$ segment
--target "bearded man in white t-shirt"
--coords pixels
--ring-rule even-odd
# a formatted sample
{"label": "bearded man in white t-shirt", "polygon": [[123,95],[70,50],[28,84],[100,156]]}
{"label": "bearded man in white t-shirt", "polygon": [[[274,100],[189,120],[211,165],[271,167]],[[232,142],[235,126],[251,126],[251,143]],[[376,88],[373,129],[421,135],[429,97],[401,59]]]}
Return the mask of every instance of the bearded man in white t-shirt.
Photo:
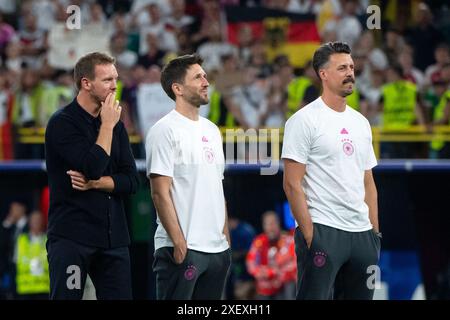
{"label": "bearded man in white t-shirt", "polygon": [[374,280],[380,275],[375,275],[380,251],[380,237],[378,219],[377,191],[371,170],[377,163],[372,144],[371,128],[367,119],[346,104],[346,97],[352,93],[354,86],[354,65],[348,44],[338,42],[324,44],[316,50],[313,59],[313,67],[322,83],[323,91],[321,96],[295,113],[286,123],[285,128],[282,156],[284,160],[284,189],[298,226],[295,231],[295,239],[298,269],[297,299],[373,299],[375,285]]}
{"label": "bearded man in white t-shirt", "polygon": [[157,229],[155,235],[155,248],[153,269],[156,274],[156,296],[157,300],[168,299],[221,299],[226,277],[231,261],[225,200],[222,183],[225,163],[221,133],[215,124],[199,115],[199,106],[208,103],[208,83],[206,74],[201,66],[202,60],[198,55],[185,55],[170,61],[163,69],[161,75],[161,83],[164,90],[171,99],[175,101],[175,109],[159,120],[149,131],[146,138],[146,157],[147,175],[150,180],[151,193],[157,212]]}

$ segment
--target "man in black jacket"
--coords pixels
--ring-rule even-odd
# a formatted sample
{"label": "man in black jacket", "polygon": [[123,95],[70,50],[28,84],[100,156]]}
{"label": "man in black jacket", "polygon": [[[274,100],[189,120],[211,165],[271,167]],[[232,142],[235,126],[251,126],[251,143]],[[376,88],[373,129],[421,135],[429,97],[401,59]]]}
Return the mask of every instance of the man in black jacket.
{"label": "man in black jacket", "polygon": [[98,299],[132,299],[131,286],[130,262],[128,246],[130,241],[123,204],[123,196],[136,192],[138,184],[138,176],[127,133],[123,124],[120,120],[121,108],[115,98],[115,93],[118,75],[114,63],[114,58],[101,53],[91,53],[81,58],[77,63],[74,70],[74,77],[79,93],[72,103],[54,114],[48,124],[45,137],[46,159],[50,191],[50,201],[47,245],[50,277],[50,299],[81,299],[87,274],[92,278]]}

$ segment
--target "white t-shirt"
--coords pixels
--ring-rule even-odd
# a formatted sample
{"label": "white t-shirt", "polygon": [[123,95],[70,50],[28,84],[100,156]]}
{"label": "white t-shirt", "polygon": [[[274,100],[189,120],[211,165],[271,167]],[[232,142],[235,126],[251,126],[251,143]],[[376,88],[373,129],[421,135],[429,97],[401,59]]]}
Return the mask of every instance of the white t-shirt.
{"label": "white t-shirt", "polygon": [[298,111],[288,120],[285,127],[282,157],[306,164],[306,171],[302,186],[306,195],[308,209],[313,222],[351,232],[360,232],[372,229],[368,214],[368,207],[364,201],[365,196],[364,177],[365,171],[373,168],[377,163],[372,144],[372,136],[369,122],[358,112],[347,106],[344,112],[337,112],[325,105],[321,97],[314,101]]}
{"label": "white t-shirt", "polygon": [[[211,253],[221,252],[229,248],[226,237],[223,233],[225,221],[225,202],[222,183],[225,162],[224,158],[221,134],[216,125],[201,116],[198,121],[192,121],[173,109],[150,129],[146,139],[146,155],[147,175],[156,174],[172,177],[171,195],[181,228],[189,249]],[[155,250],[162,247],[174,246],[158,217],[157,221],[158,225],[155,235]]]}

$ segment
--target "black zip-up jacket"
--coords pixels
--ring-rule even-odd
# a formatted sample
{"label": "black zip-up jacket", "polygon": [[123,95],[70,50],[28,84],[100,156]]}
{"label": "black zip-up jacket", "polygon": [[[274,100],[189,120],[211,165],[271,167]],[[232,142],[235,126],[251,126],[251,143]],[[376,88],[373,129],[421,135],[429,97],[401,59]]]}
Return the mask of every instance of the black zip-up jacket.
{"label": "black zip-up jacket", "polygon": [[[135,161],[131,150],[127,133],[123,124],[120,120],[114,128],[110,156],[96,143],[101,123],[100,115],[96,118],[91,115],[80,106],[75,98],[72,103],[55,113],[51,118],[46,129],[45,138],[46,163],[50,192],[50,200],[48,230],[48,237],[57,236],[67,238],[85,245],[102,248],[114,248],[129,245],[130,241],[125,213],[122,199],[124,195],[135,193],[138,187],[139,180]],[[79,191],[72,188],[70,176],[65,172],[69,170],[80,171],[88,180],[96,180],[103,176],[111,176],[114,182],[114,190],[110,193],[97,190]]]}

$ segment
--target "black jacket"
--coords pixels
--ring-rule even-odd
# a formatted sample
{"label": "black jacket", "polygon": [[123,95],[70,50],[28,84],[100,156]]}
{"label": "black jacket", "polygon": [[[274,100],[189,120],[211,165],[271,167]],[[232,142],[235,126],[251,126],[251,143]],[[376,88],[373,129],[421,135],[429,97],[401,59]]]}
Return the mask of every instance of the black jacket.
{"label": "black jacket", "polygon": [[[45,139],[46,162],[50,192],[50,198],[48,232],[49,238],[54,235],[70,239],[86,245],[103,248],[113,248],[128,245],[130,241],[123,204],[123,196],[136,192],[139,180],[135,162],[131,150],[127,133],[122,122],[118,122],[114,128],[110,156],[96,143],[101,123],[100,116],[96,118],[92,116],[79,105],[75,98],[74,101],[51,117],[46,130]],[[114,182],[114,190],[110,193],[96,190],[78,191],[72,188],[70,176],[66,173],[69,169],[81,172],[88,180],[96,180],[103,176],[111,176]]]}

